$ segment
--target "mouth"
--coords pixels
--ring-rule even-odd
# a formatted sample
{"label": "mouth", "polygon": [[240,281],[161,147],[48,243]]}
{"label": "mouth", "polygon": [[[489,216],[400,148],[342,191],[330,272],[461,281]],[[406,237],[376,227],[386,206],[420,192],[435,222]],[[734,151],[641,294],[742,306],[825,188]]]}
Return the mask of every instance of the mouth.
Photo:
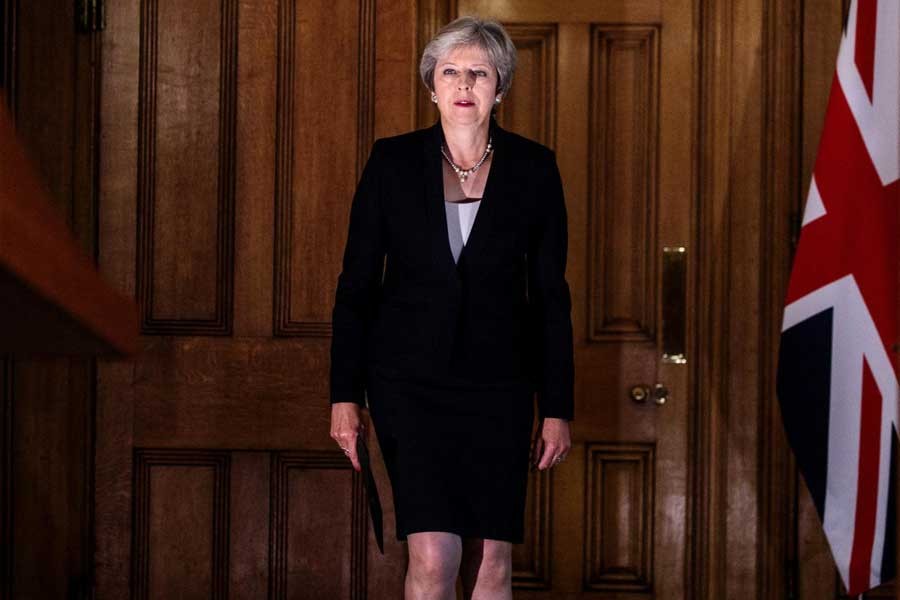
{"label": "mouth", "polygon": [[464,107],[471,107],[475,105],[473,101],[466,100],[462,99],[464,100],[458,100],[454,102],[454,105]]}

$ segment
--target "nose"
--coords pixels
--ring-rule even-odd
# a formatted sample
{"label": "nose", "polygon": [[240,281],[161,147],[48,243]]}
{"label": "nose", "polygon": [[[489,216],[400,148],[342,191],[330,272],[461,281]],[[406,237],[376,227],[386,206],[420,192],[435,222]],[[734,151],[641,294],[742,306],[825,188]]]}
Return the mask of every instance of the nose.
{"label": "nose", "polygon": [[473,71],[469,69],[462,71],[458,84],[458,88],[467,90],[471,88],[474,83],[475,75]]}

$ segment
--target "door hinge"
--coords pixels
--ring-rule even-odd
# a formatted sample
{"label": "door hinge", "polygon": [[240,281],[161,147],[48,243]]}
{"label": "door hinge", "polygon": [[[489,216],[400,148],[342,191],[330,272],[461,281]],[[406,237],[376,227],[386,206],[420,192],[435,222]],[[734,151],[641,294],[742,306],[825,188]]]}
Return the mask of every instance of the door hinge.
{"label": "door hinge", "polygon": [[75,0],[76,6],[76,24],[79,31],[86,33],[98,32],[103,30],[105,25],[105,19],[104,0]]}

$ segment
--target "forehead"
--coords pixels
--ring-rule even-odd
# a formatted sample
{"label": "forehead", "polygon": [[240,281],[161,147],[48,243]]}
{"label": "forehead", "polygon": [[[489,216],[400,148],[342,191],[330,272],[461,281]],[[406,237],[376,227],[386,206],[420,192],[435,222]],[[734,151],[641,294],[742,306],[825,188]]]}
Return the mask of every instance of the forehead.
{"label": "forehead", "polygon": [[451,49],[440,58],[439,63],[454,63],[459,65],[466,64],[477,64],[490,65],[491,63],[487,54],[481,47],[471,44],[469,45],[459,46]]}

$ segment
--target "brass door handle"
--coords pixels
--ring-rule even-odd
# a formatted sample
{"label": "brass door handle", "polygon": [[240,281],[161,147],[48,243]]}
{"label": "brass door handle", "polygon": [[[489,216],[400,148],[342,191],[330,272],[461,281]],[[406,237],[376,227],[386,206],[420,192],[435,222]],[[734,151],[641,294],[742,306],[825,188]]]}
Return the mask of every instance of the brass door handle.
{"label": "brass door handle", "polygon": [[666,403],[668,399],[669,393],[668,389],[661,383],[656,383],[653,389],[653,398],[655,403],[660,406]]}
{"label": "brass door handle", "polygon": [[654,403],[660,406],[664,405],[669,400],[669,390],[662,383],[658,383],[651,387],[643,384],[635,385],[630,388],[629,395],[633,402],[641,404],[645,403],[648,399],[652,399]]}

